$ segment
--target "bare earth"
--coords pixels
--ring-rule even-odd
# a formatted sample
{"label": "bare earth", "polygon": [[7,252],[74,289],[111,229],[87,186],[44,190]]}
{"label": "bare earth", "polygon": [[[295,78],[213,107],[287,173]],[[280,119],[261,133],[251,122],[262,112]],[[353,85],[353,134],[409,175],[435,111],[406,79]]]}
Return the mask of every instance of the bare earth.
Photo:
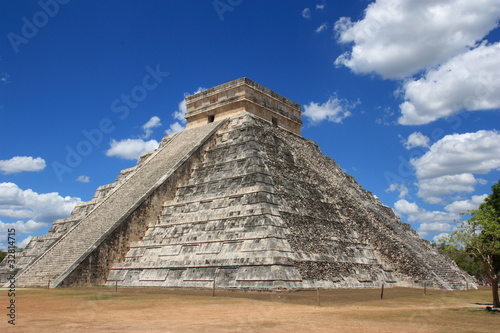
{"label": "bare earth", "polygon": [[320,291],[320,302],[319,307],[316,291],[293,293],[254,293],[217,291],[216,297],[212,297],[212,290],[148,289],[142,288],[119,288],[117,292],[112,288],[39,289],[17,289],[16,294],[16,326],[8,324],[7,307],[10,301],[6,289],[0,290],[0,307],[2,311],[0,332],[199,332],[499,332],[500,314],[492,314],[484,310],[490,299],[490,289],[458,292],[429,291],[423,296],[423,290],[400,288],[385,288],[384,300],[380,300],[380,290],[338,290]]}

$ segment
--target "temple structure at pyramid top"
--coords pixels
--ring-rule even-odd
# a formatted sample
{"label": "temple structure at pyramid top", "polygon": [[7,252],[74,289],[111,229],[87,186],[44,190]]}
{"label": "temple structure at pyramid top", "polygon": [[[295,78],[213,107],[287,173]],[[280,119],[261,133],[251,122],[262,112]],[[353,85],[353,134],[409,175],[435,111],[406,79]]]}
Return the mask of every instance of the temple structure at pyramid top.
{"label": "temple structure at pyramid top", "polygon": [[47,287],[111,285],[143,287],[210,288],[264,290],[295,290],[317,288],[373,288],[382,286],[421,287],[449,289],[466,289],[474,286],[474,280],[447,257],[441,254],[368,191],[364,189],[331,158],[323,154],[316,143],[301,136],[301,106],[246,78],[241,78],[187,97],[187,129],[164,138],[157,149],[142,155],[135,166],[121,171],[115,182],[98,187],[92,199],[77,205],[69,217],[54,221],[46,235],[34,237],[17,258],[15,270],[0,264],[0,283],[15,274],[16,287]]}
{"label": "temple structure at pyramid top", "polygon": [[186,98],[186,104],[187,110],[186,117],[188,129],[197,126],[213,122],[220,119],[246,112],[253,114],[272,123],[277,126],[299,135],[301,130],[302,123],[301,118],[301,106],[298,104],[247,78],[240,78],[187,97]]}

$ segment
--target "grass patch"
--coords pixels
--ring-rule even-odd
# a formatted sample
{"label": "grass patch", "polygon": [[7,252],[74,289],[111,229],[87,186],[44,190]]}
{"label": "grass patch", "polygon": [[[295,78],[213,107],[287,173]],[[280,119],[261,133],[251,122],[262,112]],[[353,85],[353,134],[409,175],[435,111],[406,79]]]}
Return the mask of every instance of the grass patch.
{"label": "grass patch", "polygon": [[[17,330],[25,332],[61,332],[65,331],[80,332],[136,332],[141,331],[162,332],[166,331],[179,332],[237,332],[329,332],[333,331],[346,332],[374,331],[383,332],[492,332],[497,330],[500,324],[500,316],[488,312],[484,309],[490,300],[490,289],[484,289],[466,292],[455,292],[431,290],[424,297],[423,290],[404,288],[385,288],[384,299],[380,299],[380,290],[368,289],[320,290],[321,307],[317,305],[317,291],[282,293],[226,291],[218,290],[213,298],[211,290],[159,289],[145,288],[117,288],[100,287],[95,288],[41,289],[19,289],[16,301],[19,305]],[[5,325],[0,323],[2,331]],[[11,327],[6,327],[8,333]]]}

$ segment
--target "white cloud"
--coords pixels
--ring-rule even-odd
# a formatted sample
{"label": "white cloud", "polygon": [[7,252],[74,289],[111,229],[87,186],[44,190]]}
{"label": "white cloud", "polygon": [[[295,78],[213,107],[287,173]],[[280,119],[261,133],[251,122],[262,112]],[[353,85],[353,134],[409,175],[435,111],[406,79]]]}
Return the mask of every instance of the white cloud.
{"label": "white cloud", "polygon": [[170,124],[170,128],[165,131],[165,132],[167,135],[171,135],[179,132],[185,129],[185,126],[184,126],[178,122],[177,122]]}
{"label": "white cloud", "polygon": [[424,135],[420,132],[414,132],[408,136],[408,139],[403,142],[404,147],[409,150],[410,149],[412,149],[416,147],[424,147],[429,148],[429,141],[430,141],[429,137],[428,137]]}
{"label": "white cloud", "polygon": [[320,25],[315,31],[316,33],[320,33],[326,30],[328,26],[328,24],[326,23],[324,23]]}
{"label": "white cloud", "polygon": [[[178,105],[178,110],[177,110],[172,114],[173,118],[177,120],[176,122],[170,124],[168,129],[164,132],[168,135],[170,135],[181,131],[185,129],[186,120],[185,118],[187,110],[186,102],[184,98]],[[198,93],[203,91],[207,89],[206,88],[200,87],[198,87],[193,94],[197,94]],[[193,95],[189,93],[185,93],[184,96],[186,97],[191,95]]]}
{"label": "white cloud", "polygon": [[306,19],[310,19],[311,17],[311,10],[309,8],[305,8],[302,12],[302,17]]}
{"label": "white cloud", "polygon": [[326,5],[325,3],[320,3],[322,4],[317,4],[315,8],[318,10],[322,10],[324,9]]}
{"label": "white cloud", "polygon": [[6,83],[10,83],[10,75],[7,73],[1,73],[0,76],[0,82],[6,84]]}
{"label": "white cloud", "polygon": [[[417,231],[421,237],[426,237],[432,234],[439,233],[447,233],[452,231],[457,221],[461,219],[460,213],[468,209],[477,208],[487,195],[482,195],[480,196],[474,196],[469,200],[457,201],[445,207],[446,211],[429,211],[420,207],[414,202],[409,202],[403,199],[397,201],[394,205],[394,210],[396,214],[401,215],[406,214],[408,222],[417,224]],[[434,238],[439,238],[444,235],[439,235]]]}
{"label": "white cloud", "polygon": [[420,208],[419,212],[408,217],[408,221],[414,223],[428,224],[437,223],[452,224],[460,219],[460,215],[456,213],[445,212],[441,211],[428,211],[424,209]]}
{"label": "white cloud", "polygon": [[106,155],[112,157],[116,157],[130,160],[139,159],[140,155],[146,152],[151,151],[158,148],[159,144],[156,140],[152,140],[146,141],[142,139],[126,139],[118,141],[113,139],[110,144],[110,148],[106,151]]}
{"label": "white cloud", "polygon": [[31,223],[50,222],[56,219],[68,217],[71,212],[77,203],[81,202],[80,198],[67,196],[62,198],[57,192],[39,194],[30,189],[24,190],[20,189],[15,183],[0,183],[0,216],[4,216],[14,218],[29,218],[33,220]]}
{"label": "white cloud", "polygon": [[394,205],[395,210],[399,213],[406,214],[415,214],[419,212],[419,208],[417,204],[408,202],[407,200],[402,199],[397,201]]}
{"label": "white cloud", "polygon": [[154,128],[161,126],[161,121],[159,117],[153,115],[146,123],[142,125],[143,132],[142,138],[134,139],[131,138],[127,139],[123,139],[119,141],[112,139],[110,143],[110,148],[106,152],[106,156],[112,157],[116,157],[131,160],[138,159],[143,153],[154,150],[159,147],[159,143],[155,140],[151,139],[153,140],[145,141],[152,133]]}
{"label": "white cloud", "polygon": [[471,173],[464,173],[463,174],[449,175],[441,176],[434,178],[420,180],[417,184],[419,188],[417,195],[427,202],[433,204],[442,204],[446,201],[441,197],[455,193],[470,193],[474,191],[478,181]]}
{"label": "white cloud", "polygon": [[161,126],[161,121],[159,117],[156,116],[152,116],[142,127],[142,129],[145,130],[155,128],[159,126]]}
{"label": "white cloud", "polygon": [[421,208],[415,203],[411,203],[403,199],[400,199],[394,205],[394,209],[397,214],[404,214],[408,215],[407,220],[410,222],[419,224],[417,231],[422,238],[432,233],[437,233],[448,232],[452,230],[454,222],[460,219],[460,215],[454,212],[432,211],[428,211],[425,209]]}
{"label": "white cloud", "polygon": [[182,100],[179,104],[178,110],[173,113],[174,120],[175,118],[183,123],[185,123],[186,122],[185,117],[187,111],[186,102],[185,100]]}
{"label": "white cloud", "polygon": [[468,211],[468,210],[477,209],[481,203],[483,203],[485,198],[489,195],[486,194],[482,194],[484,195],[476,195],[471,197],[473,198],[466,200],[456,201],[444,207],[445,210],[452,213],[460,213]]}
{"label": "white cloud", "polygon": [[159,117],[155,116],[152,116],[142,127],[142,128],[144,131],[143,138],[145,139],[149,138],[152,133],[154,128],[161,126],[161,121]]}
{"label": "white cloud", "polygon": [[33,233],[38,231],[42,228],[47,226],[48,223],[42,222],[37,222],[30,219],[31,220],[25,221],[17,221],[13,223],[5,223],[1,221],[0,222],[0,233],[5,235],[6,234],[7,234],[8,229],[10,229],[14,228],[16,232],[16,234],[28,234]]}
{"label": "white cloud", "polygon": [[34,237],[30,236],[29,236],[24,239],[24,240],[17,244],[18,247],[21,248],[25,248],[31,240]]}
{"label": "white cloud", "polygon": [[90,178],[89,176],[81,175],[78,177],[77,177],[76,181],[84,183],[88,183],[90,182]]}
{"label": "white cloud", "polygon": [[354,73],[376,73],[385,78],[400,79],[414,74],[423,69],[438,65],[457,55],[466,52],[485,36],[490,31],[495,28],[500,17],[500,3],[496,0],[480,0],[474,1],[464,0],[415,1],[411,0],[379,0],[366,7],[364,19],[356,22],[344,17],[338,20],[334,25],[340,43],[353,43],[352,50],[343,54],[336,59],[335,64],[339,66],[343,65],[349,67]]}
{"label": "white cloud", "polygon": [[[495,169],[500,169],[500,133],[496,131],[481,130],[473,133],[456,134],[448,135],[443,138],[432,145],[427,153],[420,158],[411,160],[411,164],[415,167],[417,177],[421,180],[453,175],[460,175],[470,173],[486,174]],[[467,177],[467,183],[471,183],[471,175],[459,176],[463,180]]]}
{"label": "white cloud", "polygon": [[390,192],[399,191],[399,198],[401,199],[405,198],[408,194],[409,193],[409,189],[403,184],[391,184],[387,190],[386,188],[386,192]]}
{"label": "white cloud", "polygon": [[424,237],[432,233],[439,233],[441,234],[451,232],[453,229],[453,225],[449,223],[433,222],[429,223],[425,222],[420,225],[417,231],[420,236]]}
{"label": "white cloud", "polygon": [[433,237],[432,241],[437,244],[440,244],[441,243],[440,239],[445,237],[445,238],[449,237],[450,234],[446,232],[442,232],[444,233],[441,233]]}
{"label": "white cloud", "polygon": [[400,199],[394,205],[394,211],[398,214],[404,214],[408,215],[407,220],[410,222],[419,224],[418,229],[418,233],[423,237],[429,235],[430,233],[447,232],[452,230],[454,222],[460,218],[459,214],[453,212],[433,211],[428,211],[425,209],[419,207],[415,202],[411,203],[406,200]]}
{"label": "white cloud", "polygon": [[28,156],[17,156],[7,160],[0,160],[0,171],[4,174],[11,174],[28,171],[29,172],[34,172],[43,170],[46,166],[45,160],[39,157],[35,158]]}
{"label": "white cloud", "polygon": [[[178,110],[176,111],[172,114],[174,119],[178,120],[180,122],[179,125],[184,124],[186,123],[185,116],[186,116],[187,108],[185,99],[183,99],[178,105]],[[193,94],[197,94],[198,93],[203,91],[207,89],[199,86]],[[170,130],[174,130],[178,128],[178,127],[175,123],[170,125]],[[186,97],[191,95],[193,95],[189,93],[185,93],[184,96]]]}
{"label": "white cloud", "polygon": [[500,108],[500,61],[500,42],[492,45],[482,45],[470,51],[455,57],[438,68],[429,70],[423,77],[417,80],[409,80],[404,83],[405,95],[405,100],[400,106],[402,115],[398,120],[399,124],[410,125],[425,124],[454,114],[461,110],[475,111],[480,110],[491,110]]}
{"label": "white cloud", "polygon": [[342,122],[342,120],[351,115],[350,109],[352,109],[357,103],[350,104],[346,101],[332,96],[324,103],[320,104],[311,101],[308,105],[304,105],[304,109],[303,116],[309,119],[313,125],[325,120],[332,122],[338,123]]}

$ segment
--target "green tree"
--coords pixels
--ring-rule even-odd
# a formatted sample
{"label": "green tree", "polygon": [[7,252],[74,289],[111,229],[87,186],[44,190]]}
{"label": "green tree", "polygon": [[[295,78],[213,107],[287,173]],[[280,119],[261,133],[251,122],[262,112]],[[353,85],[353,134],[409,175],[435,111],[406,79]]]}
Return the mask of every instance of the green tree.
{"label": "green tree", "polygon": [[6,257],[7,253],[8,252],[0,251],[0,262],[2,262],[2,260]]}
{"label": "green tree", "polygon": [[469,219],[459,224],[457,228],[445,241],[455,245],[462,249],[468,254],[476,258],[482,262],[484,274],[491,282],[493,301],[493,307],[500,308],[500,304],[498,288],[500,273],[500,179],[492,188],[493,193],[486,198],[484,203],[481,204],[478,209],[468,211],[464,214],[470,215]]}

